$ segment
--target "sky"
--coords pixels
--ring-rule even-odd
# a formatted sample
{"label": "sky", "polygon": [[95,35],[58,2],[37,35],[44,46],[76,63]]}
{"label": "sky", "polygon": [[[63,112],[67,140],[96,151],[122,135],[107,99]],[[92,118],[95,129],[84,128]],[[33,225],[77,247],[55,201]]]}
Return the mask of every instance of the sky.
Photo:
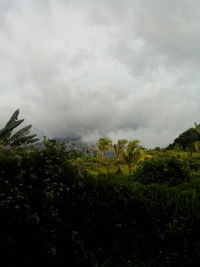
{"label": "sky", "polygon": [[45,136],[52,137],[80,136],[85,142],[94,142],[101,137],[108,137],[114,140],[125,138],[130,140],[139,139],[142,145],[149,148],[166,146],[170,143],[182,132],[200,122],[200,0],[192,0],[82,0],[0,0],[0,127],[2,127],[16,109],[20,108],[20,119],[25,118],[25,125],[32,123],[34,132],[40,137]]}

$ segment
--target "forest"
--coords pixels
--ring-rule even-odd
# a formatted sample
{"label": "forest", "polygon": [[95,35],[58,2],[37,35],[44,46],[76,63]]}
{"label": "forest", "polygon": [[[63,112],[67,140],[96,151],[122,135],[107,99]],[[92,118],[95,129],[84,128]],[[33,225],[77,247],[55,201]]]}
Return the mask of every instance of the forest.
{"label": "forest", "polygon": [[31,133],[31,124],[16,131],[23,120],[18,120],[19,110],[16,110],[0,133],[0,246],[2,266],[64,266],[97,267],[122,266],[133,267],[200,266],[200,125],[198,124],[182,133],[166,148],[147,149],[141,146],[139,140],[133,140],[120,139],[115,143],[107,137],[103,137],[96,141],[96,145],[79,148],[77,144],[68,144],[50,139],[44,138],[41,147],[36,145],[38,141],[37,136]]}

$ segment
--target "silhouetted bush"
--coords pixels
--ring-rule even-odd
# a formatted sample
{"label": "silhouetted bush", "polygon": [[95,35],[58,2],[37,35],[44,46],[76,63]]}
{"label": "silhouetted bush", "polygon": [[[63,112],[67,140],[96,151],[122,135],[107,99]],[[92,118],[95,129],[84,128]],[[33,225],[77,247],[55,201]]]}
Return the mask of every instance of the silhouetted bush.
{"label": "silhouetted bush", "polygon": [[[87,175],[74,166],[71,158],[73,153],[66,150],[65,145],[59,145],[51,141],[47,141],[44,148],[38,149],[31,147],[18,148],[0,147],[0,249],[2,266],[41,266],[98,266],[149,266],[153,267],[160,266],[199,266],[200,262],[200,180],[197,176],[184,184],[171,187],[166,184],[160,184],[144,185],[139,182],[131,181],[130,177],[119,175],[104,175],[93,177]],[[177,159],[166,159],[164,163],[157,161],[144,161],[137,171],[139,177],[140,171],[145,170],[143,178],[152,170],[162,182],[169,178],[170,184],[177,184],[187,179],[188,173]],[[164,164],[167,168],[162,179]]]}

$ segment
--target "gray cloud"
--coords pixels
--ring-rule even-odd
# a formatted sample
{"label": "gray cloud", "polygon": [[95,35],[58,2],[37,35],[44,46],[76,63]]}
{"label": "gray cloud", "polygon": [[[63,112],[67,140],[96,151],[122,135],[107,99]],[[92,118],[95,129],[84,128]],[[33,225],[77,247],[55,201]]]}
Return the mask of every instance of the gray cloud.
{"label": "gray cloud", "polygon": [[199,89],[200,79],[198,73],[200,65],[200,33],[199,26],[200,14],[199,1],[175,0],[164,1],[152,0],[131,0],[90,1],[57,1],[53,0],[35,1],[0,0],[0,110],[2,125],[16,108],[21,108],[21,117],[25,118],[27,123],[32,123],[37,132],[53,137],[57,136],[80,135],[87,141],[94,141],[101,136],[109,136],[115,140],[119,138],[140,139],[143,145],[150,147],[167,145],[182,131],[192,126],[194,121],[199,122],[200,109],[199,104]]}

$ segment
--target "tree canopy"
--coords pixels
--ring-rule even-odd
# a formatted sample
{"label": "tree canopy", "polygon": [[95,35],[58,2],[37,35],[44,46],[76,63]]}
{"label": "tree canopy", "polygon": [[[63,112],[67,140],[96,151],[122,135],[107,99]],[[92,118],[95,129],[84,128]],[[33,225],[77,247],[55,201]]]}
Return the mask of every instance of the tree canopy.
{"label": "tree canopy", "polygon": [[96,143],[96,144],[101,155],[101,158],[104,159],[104,156],[105,152],[112,148],[112,140],[108,138],[104,137],[105,138],[100,138]]}

